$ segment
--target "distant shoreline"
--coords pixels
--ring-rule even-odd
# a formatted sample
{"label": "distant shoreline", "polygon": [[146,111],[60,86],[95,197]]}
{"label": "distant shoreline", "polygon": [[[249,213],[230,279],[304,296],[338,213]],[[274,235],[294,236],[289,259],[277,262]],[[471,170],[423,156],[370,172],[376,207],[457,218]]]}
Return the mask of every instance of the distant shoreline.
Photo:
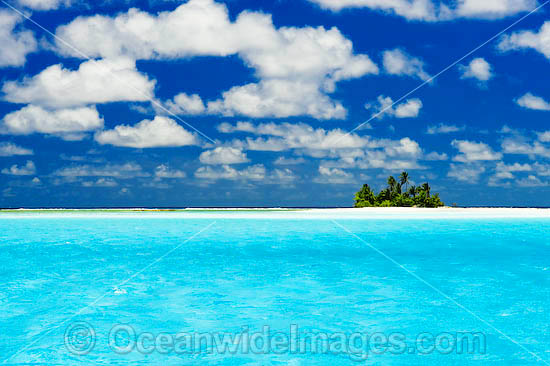
{"label": "distant shoreline", "polygon": [[382,211],[386,212],[393,211],[401,211],[405,212],[420,211],[448,211],[481,210],[550,210],[550,207],[526,207],[492,206],[475,206],[453,207],[446,206],[438,208],[397,207],[367,207],[363,208],[341,207],[199,207],[177,208],[158,208],[136,207],[106,208],[102,207],[92,208],[67,208],[63,207],[55,208],[0,208],[0,212],[27,212],[50,211],[54,212],[67,211],[80,211],[93,212],[91,211],[106,212],[171,212],[220,211],[224,212],[231,211],[279,211],[283,212],[290,211],[309,211],[324,210],[357,212],[364,211]]}
{"label": "distant shoreline", "polygon": [[[320,209],[318,208],[240,208],[234,207],[236,208],[4,208],[0,209],[0,212],[33,212],[46,211],[57,212],[66,211],[70,212],[75,211],[96,212],[178,212],[201,211],[303,211],[315,209]],[[321,208],[324,209],[340,209],[338,208]]]}
{"label": "distant shoreline", "polygon": [[388,220],[411,220],[424,219],[428,220],[451,219],[522,219],[537,218],[550,219],[550,208],[498,208],[480,207],[460,208],[452,207],[430,208],[396,207],[370,207],[368,208],[229,208],[202,208],[168,209],[135,208],[121,209],[5,209],[0,211],[0,219],[66,218],[99,218],[103,217],[137,219],[253,219],[324,220],[373,220],[377,219]]}

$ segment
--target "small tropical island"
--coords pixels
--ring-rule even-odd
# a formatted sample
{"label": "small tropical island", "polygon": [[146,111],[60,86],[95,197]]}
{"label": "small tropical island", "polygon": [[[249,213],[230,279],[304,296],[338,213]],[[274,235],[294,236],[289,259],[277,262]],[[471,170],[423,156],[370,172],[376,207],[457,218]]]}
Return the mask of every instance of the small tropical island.
{"label": "small tropical island", "polygon": [[367,207],[416,207],[435,208],[445,206],[441,200],[438,193],[431,194],[431,188],[429,183],[424,183],[420,186],[410,185],[409,174],[405,171],[400,174],[398,182],[392,175],[387,180],[388,186],[376,195],[372,190],[368,184],[364,184],[360,190],[355,195],[355,202],[354,207],[358,208]]}

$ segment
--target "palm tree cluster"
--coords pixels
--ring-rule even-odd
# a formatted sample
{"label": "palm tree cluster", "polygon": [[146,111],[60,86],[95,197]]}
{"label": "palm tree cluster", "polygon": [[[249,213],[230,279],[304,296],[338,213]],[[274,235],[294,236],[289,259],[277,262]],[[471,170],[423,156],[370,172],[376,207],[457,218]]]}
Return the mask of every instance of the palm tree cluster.
{"label": "palm tree cluster", "polygon": [[429,207],[434,208],[444,206],[444,204],[441,200],[438,193],[431,194],[431,188],[428,183],[424,183],[420,186],[410,185],[409,174],[406,172],[402,172],[399,177],[399,181],[392,176],[387,179],[388,186],[376,195],[371,189],[368,184],[364,184],[362,188],[355,194],[355,203],[354,207]]}

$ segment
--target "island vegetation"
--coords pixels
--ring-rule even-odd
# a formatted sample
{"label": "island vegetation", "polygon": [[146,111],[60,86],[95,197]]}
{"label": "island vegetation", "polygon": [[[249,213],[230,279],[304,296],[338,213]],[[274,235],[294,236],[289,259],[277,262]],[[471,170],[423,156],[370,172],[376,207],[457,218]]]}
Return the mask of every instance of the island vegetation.
{"label": "island vegetation", "polygon": [[424,183],[420,186],[411,185],[408,172],[402,172],[397,181],[392,175],[387,179],[388,186],[377,194],[375,194],[368,184],[364,184],[362,188],[355,194],[355,207],[424,207],[437,208],[445,205],[440,198],[438,193],[432,194],[429,183]]}

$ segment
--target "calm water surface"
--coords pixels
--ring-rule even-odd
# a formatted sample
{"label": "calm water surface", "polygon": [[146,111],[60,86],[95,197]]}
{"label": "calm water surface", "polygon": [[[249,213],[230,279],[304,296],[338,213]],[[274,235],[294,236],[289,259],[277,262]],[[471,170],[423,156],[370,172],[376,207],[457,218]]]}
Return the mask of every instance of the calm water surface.
{"label": "calm water surface", "polygon": [[[351,365],[359,363],[377,365],[525,365],[550,363],[550,219],[378,218],[361,219],[341,217],[311,219],[251,213],[236,215],[137,214],[108,214],[8,214],[0,216],[0,362],[7,364],[50,364],[263,365]],[[483,347],[469,351],[445,342],[466,333],[483,337]],[[313,334],[329,337],[328,343],[319,342],[313,349],[287,345]],[[237,350],[220,349],[214,339],[237,335],[226,346],[238,346]],[[201,333],[205,342],[192,344]]]}

